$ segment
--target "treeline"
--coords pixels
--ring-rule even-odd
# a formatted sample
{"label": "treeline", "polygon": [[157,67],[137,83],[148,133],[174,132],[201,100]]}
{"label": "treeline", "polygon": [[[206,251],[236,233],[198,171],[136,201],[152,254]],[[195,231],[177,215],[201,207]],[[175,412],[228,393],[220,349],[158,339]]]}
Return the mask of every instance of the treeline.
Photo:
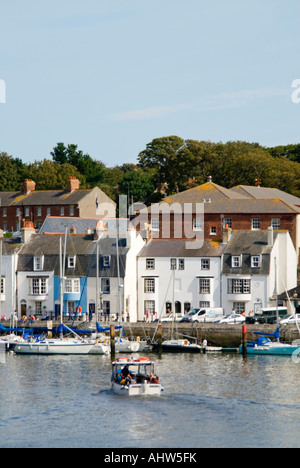
{"label": "treeline", "polygon": [[21,191],[25,179],[33,179],[37,184],[37,190],[46,190],[65,189],[69,176],[75,176],[81,181],[81,188],[91,188],[98,186],[113,199],[117,201],[119,194],[126,194],[134,201],[156,202],[165,196],[191,188],[207,181],[208,176],[212,176],[213,182],[228,188],[238,185],[255,185],[259,179],[261,186],[277,188],[300,197],[300,144],[267,148],[255,143],[236,141],[224,143],[213,143],[208,141],[186,140],[176,136],[153,139],[138,156],[136,164],[124,164],[120,166],[108,167],[101,161],[95,159],[79,150],[77,144],[66,145],[59,142],[51,152],[49,158],[28,164],[4,152],[0,153],[0,191]]}

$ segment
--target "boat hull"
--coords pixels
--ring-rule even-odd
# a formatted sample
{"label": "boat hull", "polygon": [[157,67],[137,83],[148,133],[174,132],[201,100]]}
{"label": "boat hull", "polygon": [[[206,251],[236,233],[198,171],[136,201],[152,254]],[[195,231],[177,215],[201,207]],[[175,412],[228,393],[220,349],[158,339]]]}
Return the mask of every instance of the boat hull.
{"label": "boat hull", "polygon": [[[282,346],[256,346],[252,347],[252,346],[248,347],[247,345],[247,354],[260,355],[271,355],[292,356],[295,352],[299,355],[300,350],[299,346],[280,345]],[[242,348],[240,348],[241,353],[242,352]]]}
{"label": "boat hull", "polygon": [[25,354],[48,355],[85,355],[89,353],[93,347],[93,344],[74,342],[75,343],[65,342],[61,342],[45,341],[47,342],[31,343],[18,343],[14,345],[13,349],[16,354]]}
{"label": "boat hull", "polygon": [[[201,353],[203,350],[201,346],[196,344],[192,344],[190,343],[185,340],[170,340],[162,343],[162,350],[163,352],[186,353]],[[158,350],[158,346],[156,343],[154,346],[154,350]]]}
{"label": "boat hull", "polygon": [[162,386],[159,384],[144,383],[138,384],[132,384],[128,386],[121,385],[115,382],[112,382],[112,389],[114,393],[118,395],[129,396],[139,396],[143,395],[152,396],[160,396],[163,390]]}

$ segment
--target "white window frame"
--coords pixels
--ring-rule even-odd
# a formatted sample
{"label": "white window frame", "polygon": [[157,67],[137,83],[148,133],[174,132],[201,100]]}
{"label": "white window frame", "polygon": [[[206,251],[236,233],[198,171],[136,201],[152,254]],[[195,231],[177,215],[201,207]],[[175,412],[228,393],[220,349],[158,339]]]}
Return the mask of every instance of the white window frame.
{"label": "white window frame", "polygon": [[159,231],[160,227],[160,222],[159,218],[151,218],[151,230],[153,231],[157,231],[155,232]]}
{"label": "white window frame", "polygon": [[76,263],[76,256],[69,256],[68,259],[68,268],[71,269],[75,269]]}
{"label": "white window frame", "polygon": [[237,256],[233,255],[232,258],[232,268],[241,268],[242,264],[242,261],[241,256]]}
{"label": "white window frame", "polygon": [[281,228],[281,219],[279,218],[272,218],[272,226],[274,230],[280,230]]}
{"label": "white window frame", "polygon": [[35,296],[44,296],[48,294],[48,279],[46,278],[42,278],[36,277],[30,279],[30,287],[29,294]]}
{"label": "white window frame", "polygon": [[151,293],[155,293],[155,279],[153,278],[145,278],[144,281],[144,291],[146,294]]}
{"label": "white window frame", "polygon": [[80,293],[80,279],[76,278],[66,278],[64,282],[64,292],[67,294],[76,294]]}
{"label": "white window frame", "polygon": [[34,257],[34,271],[43,271],[44,265],[44,256],[38,256]]}
{"label": "white window frame", "polygon": [[202,231],[202,219],[200,218],[194,218],[193,221],[193,231]]}
{"label": "white window frame", "polygon": [[252,229],[253,231],[257,231],[260,230],[260,218],[252,218]]}
{"label": "white window frame", "polygon": [[251,259],[251,268],[260,268],[261,266],[261,256],[252,256]]}

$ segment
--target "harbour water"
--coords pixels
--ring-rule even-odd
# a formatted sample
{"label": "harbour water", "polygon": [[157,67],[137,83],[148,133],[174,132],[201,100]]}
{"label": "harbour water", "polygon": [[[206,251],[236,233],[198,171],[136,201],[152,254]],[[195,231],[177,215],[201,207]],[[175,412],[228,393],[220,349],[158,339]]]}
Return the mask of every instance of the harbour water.
{"label": "harbour water", "polygon": [[300,447],[300,365],[285,357],[265,356],[252,356],[245,359],[237,354],[214,354],[198,355],[178,354],[164,355],[159,360],[157,355],[150,355],[156,362],[156,371],[166,389],[161,397],[141,397],[131,398],[116,396],[110,391],[111,357],[96,356],[19,356],[9,353],[0,365],[1,400],[0,413],[0,447],[73,448],[146,448],[263,447]]}

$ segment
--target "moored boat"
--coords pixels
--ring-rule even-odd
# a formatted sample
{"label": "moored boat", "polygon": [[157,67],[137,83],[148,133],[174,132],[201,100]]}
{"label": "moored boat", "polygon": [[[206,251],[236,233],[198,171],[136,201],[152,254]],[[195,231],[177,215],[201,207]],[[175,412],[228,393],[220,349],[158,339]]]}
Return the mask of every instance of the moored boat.
{"label": "moored boat", "polygon": [[13,351],[17,354],[28,354],[51,355],[84,355],[89,353],[93,349],[94,344],[75,339],[61,338],[56,339],[47,339],[15,343],[13,345]]}
{"label": "moored boat", "polygon": [[129,358],[121,357],[112,363],[111,387],[114,393],[119,395],[130,396],[146,395],[155,396],[161,395],[163,388],[154,372],[154,363],[147,357]]}
{"label": "moored boat", "polygon": [[[273,334],[268,333],[254,332],[254,334],[260,335],[256,341],[247,341],[247,354],[264,355],[274,355],[291,356],[295,353],[299,354],[300,348],[299,344],[297,345],[281,343],[279,340],[279,328],[277,328],[276,332]],[[243,348],[241,344],[240,350],[241,354],[243,352]],[[278,341],[273,341],[269,338],[274,338]]]}
{"label": "moored boat", "polygon": [[[201,353],[203,349],[203,347],[202,346],[195,343],[191,343],[189,340],[185,339],[170,339],[172,340],[167,340],[162,342],[162,351],[165,352],[180,352],[197,353]],[[154,344],[154,349],[157,350],[158,348],[158,344]]]}

